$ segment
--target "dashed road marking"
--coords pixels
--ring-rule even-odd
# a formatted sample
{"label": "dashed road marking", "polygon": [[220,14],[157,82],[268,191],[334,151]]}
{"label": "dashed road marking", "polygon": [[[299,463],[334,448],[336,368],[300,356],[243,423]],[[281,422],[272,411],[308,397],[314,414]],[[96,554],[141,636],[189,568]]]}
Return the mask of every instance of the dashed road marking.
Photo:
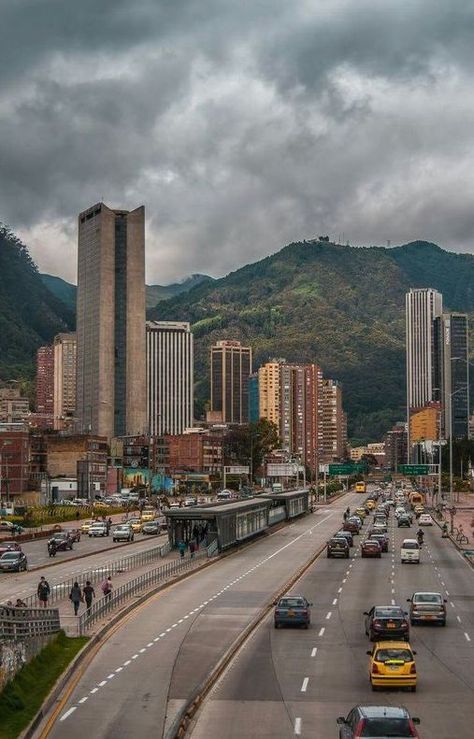
{"label": "dashed road marking", "polygon": [[311,657],[315,657],[317,653],[317,647],[313,647],[312,651],[311,652]]}
{"label": "dashed road marking", "polygon": [[301,729],[302,721],[300,717],[296,717],[298,718],[295,718],[294,731],[295,735],[300,735],[301,733]]}
{"label": "dashed road marking", "polygon": [[329,620],[331,618],[332,614],[332,613],[330,610],[326,615],[326,620]]}
{"label": "dashed road marking", "polygon": [[325,627],[322,627],[319,632],[318,636],[321,637],[323,636],[325,631]]}
{"label": "dashed road marking", "polygon": [[61,716],[60,721],[63,721],[71,715],[76,709],[76,708],[77,707],[73,706]]}
{"label": "dashed road marking", "polygon": [[301,688],[301,692],[306,692],[308,687],[309,679],[308,677],[305,677],[302,684]]}
{"label": "dashed road marking", "polygon": [[464,632],[464,635],[467,641],[470,642],[471,640],[471,639],[468,633],[466,632]]}

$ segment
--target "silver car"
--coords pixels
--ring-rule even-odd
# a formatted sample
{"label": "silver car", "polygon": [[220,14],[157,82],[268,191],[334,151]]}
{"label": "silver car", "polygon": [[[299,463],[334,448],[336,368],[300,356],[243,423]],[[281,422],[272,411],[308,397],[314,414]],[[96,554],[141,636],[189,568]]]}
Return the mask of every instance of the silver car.
{"label": "silver car", "polygon": [[126,541],[130,542],[134,540],[134,533],[130,525],[125,524],[121,524],[116,527],[113,531],[112,538],[113,536],[113,542]]}
{"label": "silver car", "polygon": [[100,522],[95,522],[89,527],[88,534],[89,537],[102,536],[108,536],[108,527],[106,523]]}

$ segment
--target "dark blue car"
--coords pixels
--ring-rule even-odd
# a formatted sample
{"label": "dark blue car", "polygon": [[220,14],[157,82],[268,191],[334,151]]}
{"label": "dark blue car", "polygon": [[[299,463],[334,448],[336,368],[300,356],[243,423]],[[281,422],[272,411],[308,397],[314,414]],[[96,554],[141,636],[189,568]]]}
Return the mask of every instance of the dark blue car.
{"label": "dark blue car", "polygon": [[275,628],[285,625],[295,625],[309,627],[311,618],[310,609],[311,605],[304,596],[299,595],[283,596],[275,605],[274,618],[274,622]]}

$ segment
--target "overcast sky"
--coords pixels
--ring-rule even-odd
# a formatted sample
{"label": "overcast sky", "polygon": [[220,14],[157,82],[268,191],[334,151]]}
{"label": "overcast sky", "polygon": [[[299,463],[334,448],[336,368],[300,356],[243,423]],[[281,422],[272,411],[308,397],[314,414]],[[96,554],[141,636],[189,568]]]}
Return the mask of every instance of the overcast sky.
{"label": "overcast sky", "polygon": [[473,251],[474,215],[474,3],[461,0],[242,0],[80,0],[0,0],[2,39],[0,46],[0,218],[24,238],[41,270],[75,280],[77,212],[102,199],[111,207],[131,209],[145,203],[147,216],[147,282],[167,283],[197,271],[218,276],[273,252],[290,241],[325,234],[356,244],[400,244],[420,237],[456,251]]}

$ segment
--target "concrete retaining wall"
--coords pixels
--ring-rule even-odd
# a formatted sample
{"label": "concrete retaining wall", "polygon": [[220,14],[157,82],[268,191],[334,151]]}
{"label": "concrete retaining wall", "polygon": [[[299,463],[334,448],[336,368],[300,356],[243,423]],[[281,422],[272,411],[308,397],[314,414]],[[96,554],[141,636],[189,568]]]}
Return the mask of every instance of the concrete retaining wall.
{"label": "concrete retaining wall", "polygon": [[34,637],[27,640],[10,640],[0,642],[0,692],[4,689],[5,685],[16,675],[23,666],[29,662],[52,640],[58,635],[53,633],[53,635],[40,637]]}

